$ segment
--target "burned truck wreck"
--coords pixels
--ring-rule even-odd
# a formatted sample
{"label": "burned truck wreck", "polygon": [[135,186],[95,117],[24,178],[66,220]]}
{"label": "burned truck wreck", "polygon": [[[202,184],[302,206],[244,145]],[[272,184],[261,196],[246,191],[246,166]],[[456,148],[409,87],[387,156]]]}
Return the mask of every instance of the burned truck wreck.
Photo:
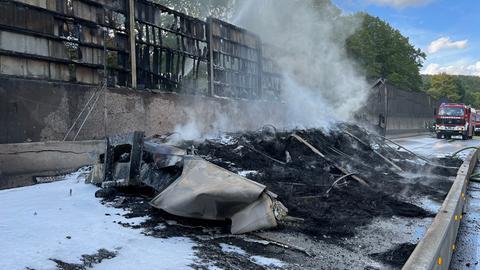
{"label": "burned truck wreck", "polygon": [[230,232],[234,234],[239,234],[262,229],[277,227],[277,221],[286,217],[288,210],[282,203],[277,200],[277,195],[267,190],[266,186],[243,177],[213,164],[198,156],[193,155],[184,150],[158,141],[152,138],[146,139],[141,131],[128,134],[114,136],[107,138],[105,153],[99,156],[99,163],[95,165],[87,181],[105,188],[137,186],[147,186],[154,189],[158,193],[150,202],[151,206],[171,214],[183,217],[210,220],[231,221]]}
{"label": "burned truck wreck", "polygon": [[176,140],[175,144],[170,143],[172,134],[145,138],[142,131],[108,138],[106,150],[92,172],[89,181],[105,188],[113,187],[146,186],[155,189],[155,196],[149,198],[149,206],[177,216],[205,220],[230,221],[230,232],[236,234],[276,227],[280,230],[295,231],[313,236],[348,237],[355,235],[357,228],[367,224],[375,217],[391,217],[420,218],[431,217],[435,214],[421,204],[426,200],[441,204],[452,183],[449,177],[454,174],[461,161],[445,158],[428,160],[388,144],[381,138],[355,125],[339,124],[329,130],[310,130],[278,131],[273,127],[265,127],[257,131],[226,134],[221,138],[199,142]]}

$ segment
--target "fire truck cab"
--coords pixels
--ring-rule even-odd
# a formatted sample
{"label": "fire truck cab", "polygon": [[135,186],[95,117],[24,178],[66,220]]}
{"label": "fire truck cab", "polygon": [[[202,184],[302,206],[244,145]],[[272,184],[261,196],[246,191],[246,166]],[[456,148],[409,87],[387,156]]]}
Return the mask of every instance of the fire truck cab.
{"label": "fire truck cab", "polygon": [[473,137],[475,129],[475,122],[474,117],[476,113],[475,109],[463,104],[442,103],[439,108],[438,113],[435,117],[436,121],[435,129],[436,135],[439,139],[443,137],[449,139],[453,136],[461,136],[463,140],[470,139]]}

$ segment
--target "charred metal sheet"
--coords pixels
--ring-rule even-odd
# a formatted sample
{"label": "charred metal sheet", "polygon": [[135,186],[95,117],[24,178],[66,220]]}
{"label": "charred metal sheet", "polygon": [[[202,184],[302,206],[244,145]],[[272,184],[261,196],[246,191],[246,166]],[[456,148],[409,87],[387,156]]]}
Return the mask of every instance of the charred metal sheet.
{"label": "charred metal sheet", "polygon": [[137,0],[136,5],[136,52],[138,80],[139,86],[151,89],[160,89],[170,91],[180,91],[192,94],[206,94],[208,89],[206,23],[197,19],[145,0]]}
{"label": "charred metal sheet", "polygon": [[161,144],[145,140],[143,150],[143,160],[140,175],[140,181],[144,184],[153,188],[158,192],[162,191],[180,176],[183,165],[183,158],[186,154],[186,151],[166,144]]}
{"label": "charred metal sheet", "polygon": [[[191,157],[185,157],[182,175],[171,185],[152,200],[151,204],[155,207],[159,208],[176,215],[194,218],[201,218],[212,220],[223,220],[227,217],[231,217],[237,212],[246,207],[251,203],[257,200],[267,187],[239,176],[199,158]],[[240,202],[235,207],[227,209],[221,208],[220,209],[216,202]]]}
{"label": "charred metal sheet", "polygon": [[[7,75],[34,77],[45,79],[97,84],[106,76],[109,86],[128,86],[189,94],[208,95],[231,98],[275,100],[280,96],[282,81],[279,68],[272,53],[276,51],[263,44],[258,36],[253,33],[218,19],[209,18],[207,22],[173,10],[149,0],[135,0],[131,11],[126,0],[105,1],[98,0],[45,1],[14,0],[0,2],[0,31],[16,38],[6,38],[6,42],[0,42],[0,55],[7,56],[17,60],[15,65],[28,65],[28,60],[32,58],[47,68],[53,68],[53,72],[43,72],[31,64],[34,73],[25,72],[25,68],[15,74],[16,69],[7,67],[10,73],[0,72]],[[32,45],[27,48],[9,45],[23,44]]]}
{"label": "charred metal sheet", "polygon": [[[106,188],[124,186],[148,186],[160,193],[149,202],[154,207],[178,216],[210,220],[232,220],[231,232],[237,234],[262,229],[276,227],[277,221],[284,218],[288,211],[277,199],[277,195],[267,190],[265,186],[217,166],[199,157],[188,155],[186,150],[151,140],[144,140],[144,132],[135,132],[130,134],[112,136],[107,139],[105,152],[88,177],[86,181]],[[103,179],[100,178],[103,170]]]}
{"label": "charred metal sheet", "polygon": [[160,144],[152,142],[147,141],[144,142],[143,151],[152,155],[152,158],[156,166],[160,168],[162,167],[166,167],[174,165],[179,162],[180,162],[182,158],[186,155],[186,151],[182,149],[170,145],[164,144]]}
{"label": "charred metal sheet", "polygon": [[[128,82],[127,75],[129,71],[128,60],[126,21],[127,12],[124,1],[113,1],[108,4],[103,4],[103,1],[72,0],[74,1],[48,1],[45,5],[40,1],[0,1],[0,30],[4,33],[13,33],[20,37],[13,39],[9,39],[10,43],[30,45],[31,48],[46,48],[41,51],[24,48],[8,48],[8,42],[0,42],[1,55],[16,57],[19,62],[34,58],[45,62],[47,68],[50,63],[68,65],[69,76],[60,76],[54,72],[52,76],[48,71],[42,79],[76,81],[84,83],[96,84],[106,64],[109,86],[119,85],[126,86]],[[20,74],[8,74],[11,75],[33,77],[28,72]],[[31,69],[36,69],[32,65]]]}
{"label": "charred metal sheet", "polygon": [[274,214],[281,209],[286,217],[287,210],[282,204],[275,200],[266,193],[262,193],[260,197],[254,202],[240,211],[234,214],[231,218],[232,223],[231,228],[231,233],[236,234],[240,234],[258,230],[263,229],[275,227],[277,226],[277,216]]}
{"label": "charred metal sheet", "polygon": [[263,44],[262,49],[262,79],[261,83],[262,99],[267,100],[279,100],[283,89],[283,78],[280,66],[275,59],[278,58],[280,53],[286,53],[281,51],[281,49],[267,44]]}
{"label": "charred metal sheet", "polygon": [[136,131],[132,133],[111,136],[106,139],[106,145],[105,152],[99,158],[99,163],[96,164],[88,180],[88,182],[105,186],[137,186],[146,185],[151,187],[158,191],[162,190],[176,178],[180,175],[184,155],[186,155],[186,151],[169,145],[156,143],[151,141],[145,141],[143,132]]}
{"label": "charred metal sheet", "polygon": [[211,62],[213,69],[213,94],[217,96],[226,97],[255,99],[261,97],[262,56],[262,51],[260,38],[254,34],[236,26],[214,18],[209,18],[208,21],[212,39],[210,44],[212,53]]}
{"label": "charred metal sheet", "polygon": [[140,167],[142,159],[143,139],[145,133],[136,131],[128,134],[111,136],[107,138],[105,153],[103,159],[103,164],[104,176],[103,185],[113,185],[115,186],[120,185],[122,186],[137,185],[140,172]]}
{"label": "charred metal sheet", "polygon": [[[265,186],[228,171],[200,158],[185,155],[183,163],[183,170],[180,176],[149,203],[154,207],[172,214],[185,217],[212,220],[224,220],[228,219],[232,220],[231,233],[243,233],[277,226],[277,219],[275,206],[281,206],[267,194]],[[282,207],[285,214],[287,209]]]}

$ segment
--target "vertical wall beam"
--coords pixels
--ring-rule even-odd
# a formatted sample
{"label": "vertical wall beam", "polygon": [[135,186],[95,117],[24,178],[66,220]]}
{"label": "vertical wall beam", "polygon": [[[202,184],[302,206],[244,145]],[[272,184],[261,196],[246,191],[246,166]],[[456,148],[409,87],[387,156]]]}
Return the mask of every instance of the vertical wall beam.
{"label": "vertical wall beam", "polygon": [[388,101],[389,99],[388,94],[388,90],[387,83],[386,79],[383,79],[384,91],[385,96],[384,107],[385,105],[384,111],[385,109],[384,118],[384,126],[385,124],[384,132],[384,136],[386,136],[388,128],[388,109]]}
{"label": "vertical wall beam", "polygon": [[137,88],[137,78],[136,57],[136,47],[135,16],[135,0],[129,0],[129,7],[128,11],[129,23],[129,35],[130,47],[131,77],[131,87],[135,89]]}
{"label": "vertical wall beam", "polygon": [[262,99],[263,97],[263,85],[262,87],[263,79],[262,77],[263,73],[263,46],[260,37],[258,37],[257,42],[257,52],[258,62],[257,66],[258,68],[257,75],[258,73],[257,82],[257,95],[253,96],[250,97],[253,99]]}
{"label": "vertical wall beam", "polygon": [[208,57],[208,79],[209,91],[209,95],[212,96],[214,95],[214,74],[213,47],[213,21],[210,17],[208,18],[207,19],[207,37]]}

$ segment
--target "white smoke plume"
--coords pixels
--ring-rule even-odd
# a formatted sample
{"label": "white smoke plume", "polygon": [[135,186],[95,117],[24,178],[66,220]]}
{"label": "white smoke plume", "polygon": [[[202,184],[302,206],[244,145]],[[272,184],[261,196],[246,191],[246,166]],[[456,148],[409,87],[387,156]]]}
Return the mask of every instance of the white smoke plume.
{"label": "white smoke plume", "polygon": [[[363,106],[370,88],[364,77],[357,70],[353,61],[347,57],[345,46],[346,39],[360,26],[361,21],[352,16],[348,17],[342,16],[340,11],[327,0],[237,0],[231,23],[247,29],[259,35],[264,43],[272,45],[275,49],[275,57],[285,81],[282,98],[284,102],[286,118],[283,123],[269,123],[275,125],[279,128],[310,127],[325,127],[334,121],[351,121],[354,113]],[[257,127],[261,127],[264,123],[259,121]],[[182,126],[176,130],[182,132]],[[193,127],[188,124],[183,127]]]}
{"label": "white smoke plume", "polygon": [[255,32],[260,35],[264,43],[272,44],[279,49],[277,60],[286,78],[284,96],[290,116],[289,122],[298,126],[320,126],[331,120],[339,120],[346,121],[351,120],[352,114],[364,104],[369,88],[364,77],[359,74],[355,68],[354,63],[346,57],[345,41],[354,32],[361,22],[352,17],[342,17],[329,1],[301,0],[248,0],[243,2],[240,12],[234,16],[233,23]]}

